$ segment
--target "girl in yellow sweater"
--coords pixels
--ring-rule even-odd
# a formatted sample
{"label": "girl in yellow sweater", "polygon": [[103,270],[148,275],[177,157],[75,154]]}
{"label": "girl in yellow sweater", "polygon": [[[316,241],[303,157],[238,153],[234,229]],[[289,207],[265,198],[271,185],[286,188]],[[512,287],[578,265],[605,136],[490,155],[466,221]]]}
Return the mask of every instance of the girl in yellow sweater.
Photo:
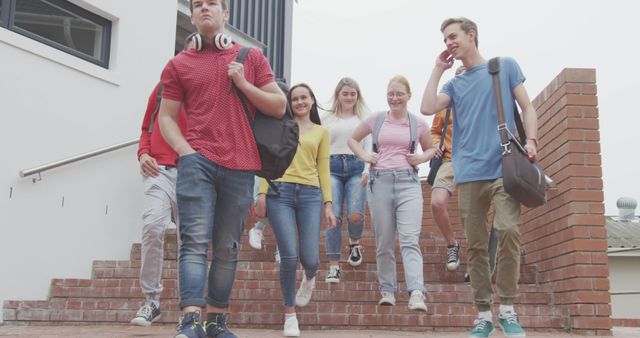
{"label": "girl in yellow sweater", "polygon": [[[287,97],[300,130],[300,139],[296,155],[283,177],[273,181],[279,192],[279,197],[265,196],[269,187],[265,180],[262,183],[255,210],[258,217],[264,217],[266,212],[272,225],[281,256],[280,273],[281,288],[283,296],[285,319],[283,336],[299,336],[300,332],[294,306],[306,306],[310,300],[315,286],[316,273],[319,266],[320,227],[322,220],[323,209],[329,228],[335,228],[336,219],[332,210],[332,200],[329,158],[329,148],[330,138],[328,130],[321,126],[315,96],[307,84],[299,84],[292,87]],[[295,293],[296,271],[298,259],[298,252],[304,271],[303,279],[297,294]]]}

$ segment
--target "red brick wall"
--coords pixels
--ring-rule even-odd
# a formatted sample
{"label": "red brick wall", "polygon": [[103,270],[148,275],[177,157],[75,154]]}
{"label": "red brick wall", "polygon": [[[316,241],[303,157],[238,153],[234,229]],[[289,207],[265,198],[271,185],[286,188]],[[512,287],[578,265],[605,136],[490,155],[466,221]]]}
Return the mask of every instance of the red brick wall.
{"label": "red brick wall", "polygon": [[533,268],[537,284],[550,286],[554,294],[553,302],[568,316],[568,329],[599,334],[609,334],[612,326],[609,289],[607,245],[604,213],[602,172],[600,151],[596,77],[595,69],[565,69],[533,100],[538,116],[541,163],[558,186],[550,192],[548,203],[541,207],[524,211],[524,225],[521,230],[523,234],[524,267]]}

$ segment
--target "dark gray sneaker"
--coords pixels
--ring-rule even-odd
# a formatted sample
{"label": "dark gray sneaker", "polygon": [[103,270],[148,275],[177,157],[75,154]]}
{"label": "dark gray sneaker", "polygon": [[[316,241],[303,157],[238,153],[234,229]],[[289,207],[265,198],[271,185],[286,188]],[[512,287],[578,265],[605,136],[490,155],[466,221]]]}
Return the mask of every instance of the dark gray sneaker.
{"label": "dark gray sneaker", "polygon": [[200,321],[200,312],[188,312],[183,315],[178,325],[177,329],[178,333],[173,338],[206,338],[207,336],[202,324]]}
{"label": "dark gray sneaker", "polygon": [[136,317],[129,322],[134,325],[143,326],[150,326],[154,322],[161,318],[161,312],[159,308],[153,303],[149,303],[142,306],[136,313]]}
{"label": "dark gray sneaker", "polygon": [[460,246],[457,242],[455,245],[451,245],[447,246],[447,260],[446,267],[448,271],[455,271],[458,267],[460,263],[459,255],[460,247]]}
{"label": "dark gray sneaker", "polygon": [[230,314],[217,313],[212,320],[210,315],[206,318],[208,319],[205,325],[206,337],[215,338],[237,338],[237,336],[230,331],[227,326],[227,322]]}

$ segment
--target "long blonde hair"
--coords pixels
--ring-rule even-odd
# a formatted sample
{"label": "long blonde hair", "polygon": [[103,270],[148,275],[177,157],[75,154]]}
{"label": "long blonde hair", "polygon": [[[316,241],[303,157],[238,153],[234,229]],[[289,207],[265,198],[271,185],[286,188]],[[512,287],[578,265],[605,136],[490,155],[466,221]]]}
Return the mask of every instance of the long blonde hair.
{"label": "long blonde hair", "polygon": [[358,119],[362,120],[364,116],[368,111],[368,109],[364,101],[360,88],[359,84],[353,79],[349,77],[343,77],[338,83],[335,88],[330,108],[328,113],[336,117],[340,116],[342,113],[342,108],[341,104],[339,100],[339,94],[343,87],[346,86],[350,87],[356,90],[357,94],[357,99],[356,103],[354,107],[354,112]]}

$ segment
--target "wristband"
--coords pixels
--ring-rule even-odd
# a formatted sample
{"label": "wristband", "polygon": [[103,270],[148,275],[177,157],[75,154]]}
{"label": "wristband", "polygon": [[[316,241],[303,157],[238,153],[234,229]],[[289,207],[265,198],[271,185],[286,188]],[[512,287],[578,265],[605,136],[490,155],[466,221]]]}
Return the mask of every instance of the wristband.
{"label": "wristband", "polygon": [[529,140],[533,141],[537,149],[538,145],[538,141],[536,137],[531,136],[527,138],[527,142]]}

